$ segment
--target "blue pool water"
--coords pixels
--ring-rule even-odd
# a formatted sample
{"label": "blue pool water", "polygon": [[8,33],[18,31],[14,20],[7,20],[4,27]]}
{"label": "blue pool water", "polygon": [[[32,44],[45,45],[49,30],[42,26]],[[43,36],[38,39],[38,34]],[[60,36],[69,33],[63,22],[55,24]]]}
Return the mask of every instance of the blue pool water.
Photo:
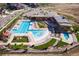
{"label": "blue pool water", "polygon": [[12,29],[11,32],[14,33],[27,33],[28,32],[29,24],[30,26],[30,21],[22,21],[19,26],[18,29]]}
{"label": "blue pool water", "polygon": [[29,26],[33,25],[32,24],[31,25],[32,21],[23,21],[18,25],[20,26],[16,29],[12,29],[11,32],[14,33],[20,33],[18,34],[25,33],[29,33],[27,32],[31,31],[35,38],[39,38],[39,37],[43,36],[43,34],[47,31],[41,30],[37,30],[29,29]]}
{"label": "blue pool water", "polygon": [[69,34],[66,32],[63,33],[66,40],[67,39],[69,38]]}
{"label": "blue pool water", "polygon": [[39,36],[39,38],[44,35],[46,31],[42,30],[38,31],[32,31],[33,34],[35,38],[38,38]]}

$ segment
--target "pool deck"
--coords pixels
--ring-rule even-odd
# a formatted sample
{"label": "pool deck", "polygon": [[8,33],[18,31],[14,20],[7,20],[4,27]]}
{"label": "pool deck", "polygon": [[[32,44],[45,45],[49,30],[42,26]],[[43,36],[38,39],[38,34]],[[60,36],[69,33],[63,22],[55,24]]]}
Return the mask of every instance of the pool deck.
{"label": "pool deck", "polygon": [[30,41],[36,42],[35,43],[36,47],[37,46],[45,43],[49,41],[50,40],[49,37],[50,39],[50,34],[49,33],[44,35],[44,36],[41,37],[37,39],[40,39],[38,40],[36,39],[30,31],[28,36]]}

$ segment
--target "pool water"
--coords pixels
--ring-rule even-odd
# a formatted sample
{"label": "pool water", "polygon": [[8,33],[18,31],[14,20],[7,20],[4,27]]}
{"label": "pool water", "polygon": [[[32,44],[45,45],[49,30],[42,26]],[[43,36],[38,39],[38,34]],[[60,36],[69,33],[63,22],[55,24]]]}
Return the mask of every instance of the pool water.
{"label": "pool water", "polygon": [[32,32],[32,33],[35,38],[39,38],[44,35],[46,31],[42,30],[37,30],[29,29],[30,26],[32,26],[32,21],[23,21],[18,25],[20,26],[16,29],[12,29],[11,32],[14,33],[20,33],[18,34],[25,33]]}
{"label": "pool water", "polygon": [[67,39],[69,38],[69,33],[65,32],[63,33],[66,40]]}
{"label": "pool water", "polygon": [[12,29],[11,32],[14,33],[27,33],[28,32],[28,28],[30,24],[30,22],[28,21],[22,21],[20,24],[18,29]]}
{"label": "pool water", "polygon": [[36,39],[38,39],[39,36],[39,38],[44,35],[46,31],[42,30],[38,31],[32,31],[33,34]]}

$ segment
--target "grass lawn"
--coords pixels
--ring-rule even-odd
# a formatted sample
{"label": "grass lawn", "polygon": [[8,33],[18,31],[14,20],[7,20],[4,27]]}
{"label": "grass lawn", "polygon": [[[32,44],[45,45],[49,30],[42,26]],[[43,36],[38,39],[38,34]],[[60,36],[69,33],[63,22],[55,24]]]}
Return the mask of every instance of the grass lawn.
{"label": "grass lawn", "polygon": [[62,41],[59,41],[58,45],[57,43],[57,47],[63,47],[64,45],[68,45],[68,43]]}
{"label": "grass lawn", "polygon": [[14,44],[16,45],[12,45],[11,48],[12,49],[16,50],[23,49],[27,49],[27,46],[23,45],[24,44],[18,45]]}
{"label": "grass lawn", "polygon": [[46,22],[40,21],[38,22],[37,23],[40,29],[41,28],[46,28],[47,26],[48,25],[44,23]]}
{"label": "grass lawn", "polygon": [[28,42],[28,37],[23,37],[19,38],[19,39],[15,37],[13,40],[13,42]]}
{"label": "grass lawn", "polygon": [[36,46],[33,48],[38,49],[42,49],[40,50],[44,49],[47,49],[48,47],[53,45],[56,41],[57,40],[52,38],[50,41],[42,45]]}

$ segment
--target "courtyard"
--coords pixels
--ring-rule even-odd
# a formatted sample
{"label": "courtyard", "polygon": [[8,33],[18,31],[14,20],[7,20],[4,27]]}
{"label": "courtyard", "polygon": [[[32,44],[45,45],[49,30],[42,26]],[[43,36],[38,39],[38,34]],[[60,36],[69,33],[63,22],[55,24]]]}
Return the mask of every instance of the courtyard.
{"label": "courtyard", "polygon": [[[0,34],[2,35],[1,37],[2,39],[0,41],[1,42],[0,45],[4,48],[2,49],[19,50],[29,50],[29,48],[35,49],[38,50],[46,50],[51,48],[55,48],[56,49],[64,47],[68,45],[72,45],[77,42],[77,39],[74,33],[71,31],[72,25],[67,19],[55,12],[53,12],[39,8],[34,9],[33,7],[30,11],[30,9],[26,10],[25,9],[19,10],[14,13],[15,14],[10,17],[12,18],[8,17],[11,19],[8,19],[4,22],[4,20],[0,20],[1,24],[0,22],[1,31],[0,29]],[[9,21],[9,23],[6,22],[7,21]],[[7,23],[7,25],[5,24]],[[18,17],[15,17],[16,16]]]}

